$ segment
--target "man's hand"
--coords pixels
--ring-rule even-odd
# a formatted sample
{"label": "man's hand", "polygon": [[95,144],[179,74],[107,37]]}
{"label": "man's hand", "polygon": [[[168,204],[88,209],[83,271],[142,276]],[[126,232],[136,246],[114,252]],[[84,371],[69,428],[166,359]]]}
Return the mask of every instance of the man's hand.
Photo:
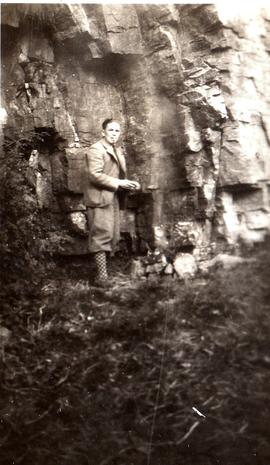
{"label": "man's hand", "polygon": [[125,179],[123,180],[119,180],[119,187],[120,187],[127,190],[138,190],[140,189],[140,185],[137,181],[133,181]]}

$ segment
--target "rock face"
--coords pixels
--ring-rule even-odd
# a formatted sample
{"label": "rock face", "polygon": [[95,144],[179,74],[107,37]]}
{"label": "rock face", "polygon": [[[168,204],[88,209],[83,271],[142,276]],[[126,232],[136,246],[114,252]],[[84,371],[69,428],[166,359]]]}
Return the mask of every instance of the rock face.
{"label": "rock face", "polygon": [[69,226],[70,236],[69,247],[60,249],[64,253],[85,253],[87,230],[82,192],[82,186],[85,169],[84,156],[89,146],[100,137],[101,122],[107,117],[118,118],[123,128],[123,144],[126,150],[129,175],[141,182],[142,191],[129,199],[127,216],[121,229],[136,241],[136,248],[156,247],[162,251],[189,252],[201,260],[214,250],[221,251],[242,241],[250,244],[261,240],[270,227],[269,193],[270,189],[270,112],[269,42],[270,13],[264,9],[256,9],[241,16],[223,6],[186,4],[173,5],[29,4],[15,5],[3,4],[2,9],[2,73],[3,103],[9,117],[4,131],[9,135],[16,130],[33,144],[29,154],[29,179],[35,186],[39,207],[50,210],[56,219],[62,217]]}

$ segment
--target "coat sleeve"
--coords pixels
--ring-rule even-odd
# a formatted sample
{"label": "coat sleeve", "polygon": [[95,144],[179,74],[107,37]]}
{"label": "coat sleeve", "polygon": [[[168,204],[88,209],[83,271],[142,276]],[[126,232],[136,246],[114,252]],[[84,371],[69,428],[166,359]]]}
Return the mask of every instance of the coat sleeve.
{"label": "coat sleeve", "polygon": [[104,164],[103,156],[101,152],[96,147],[91,147],[89,151],[86,155],[86,160],[88,171],[89,178],[94,185],[113,191],[116,191],[119,187],[119,179],[108,175],[103,172]]}

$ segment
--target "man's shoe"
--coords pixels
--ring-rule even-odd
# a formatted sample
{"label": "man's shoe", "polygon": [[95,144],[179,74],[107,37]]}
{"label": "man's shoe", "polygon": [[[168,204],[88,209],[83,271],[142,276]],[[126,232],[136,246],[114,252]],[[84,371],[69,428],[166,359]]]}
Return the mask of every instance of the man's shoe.
{"label": "man's shoe", "polygon": [[95,279],[93,285],[94,283],[94,287],[105,288],[103,289],[109,288],[111,284],[109,280],[110,279],[103,280],[105,279],[97,279],[99,278]]}

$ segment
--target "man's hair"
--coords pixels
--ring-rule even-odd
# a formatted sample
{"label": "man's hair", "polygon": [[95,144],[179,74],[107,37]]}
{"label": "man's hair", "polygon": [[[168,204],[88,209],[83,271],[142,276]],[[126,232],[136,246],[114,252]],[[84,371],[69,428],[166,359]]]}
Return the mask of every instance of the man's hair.
{"label": "man's hair", "polygon": [[102,129],[105,130],[108,124],[113,123],[111,122],[115,122],[119,124],[118,121],[112,118],[108,118],[104,120],[102,124]]}

